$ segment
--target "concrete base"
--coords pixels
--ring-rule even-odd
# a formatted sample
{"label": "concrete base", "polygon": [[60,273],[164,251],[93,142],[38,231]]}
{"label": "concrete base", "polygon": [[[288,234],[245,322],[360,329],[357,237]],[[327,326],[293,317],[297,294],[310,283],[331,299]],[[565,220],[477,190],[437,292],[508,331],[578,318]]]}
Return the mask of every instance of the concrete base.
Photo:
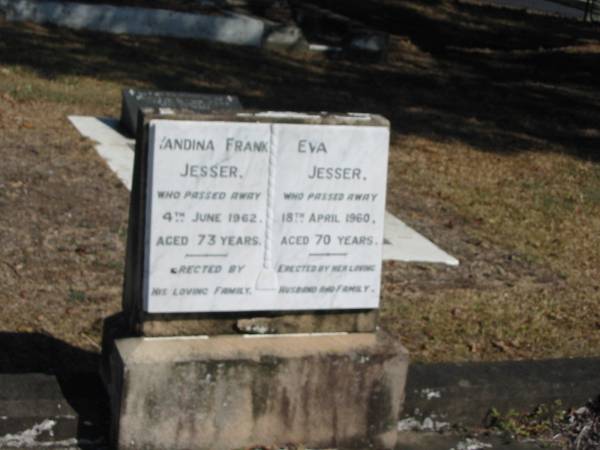
{"label": "concrete base", "polygon": [[408,352],[399,344],[383,335],[357,333],[336,335],[230,336],[181,338],[129,338],[116,340],[110,354],[106,380],[111,400],[113,446],[120,449],[179,449],[222,450],[270,445],[302,444],[309,448],[393,449],[397,440],[397,422],[401,408],[408,364]]}

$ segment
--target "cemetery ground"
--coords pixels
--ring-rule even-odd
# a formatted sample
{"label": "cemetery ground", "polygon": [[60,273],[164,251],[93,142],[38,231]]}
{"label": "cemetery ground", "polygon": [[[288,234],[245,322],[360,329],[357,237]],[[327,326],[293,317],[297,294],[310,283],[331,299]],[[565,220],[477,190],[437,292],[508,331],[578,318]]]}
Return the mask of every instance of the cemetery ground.
{"label": "cemetery ground", "polygon": [[302,111],[356,111],[382,114],[392,122],[387,209],[460,260],[460,267],[394,262],[384,262],[381,325],[408,347],[413,361],[485,361],[590,356],[600,354],[600,152],[600,102],[599,79],[600,27],[466,2],[372,1],[348,2],[344,12],[372,28],[390,33],[390,46],[385,62],[358,61],[344,55],[235,47],[192,41],[118,36],[7,22],[0,18],[0,346],[0,369],[12,371],[94,370],[99,358],[102,319],[120,310],[129,193],[95,152],[92,142],[82,138],[66,119],[70,114],[118,117],[122,87],[135,87],[238,95],[249,108]]}

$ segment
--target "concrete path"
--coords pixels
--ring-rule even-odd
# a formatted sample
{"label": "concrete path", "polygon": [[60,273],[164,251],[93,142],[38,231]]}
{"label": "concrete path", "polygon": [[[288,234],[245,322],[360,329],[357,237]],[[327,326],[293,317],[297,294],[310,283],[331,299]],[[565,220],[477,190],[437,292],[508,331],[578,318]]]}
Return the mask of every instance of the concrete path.
{"label": "concrete path", "polygon": [[[118,130],[118,120],[114,119],[83,116],[70,116],[69,120],[82,135],[97,142],[96,149],[99,154],[129,190],[131,189],[133,166],[133,158],[135,141],[121,134]],[[459,264],[458,260],[441,249],[428,239],[409,227],[403,222],[388,212],[385,213],[383,259],[407,262],[438,263],[454,266]]]}
{"label": "concrete path", "polygon": [[568,18],[582,19],[584,14],[583,10],[585,6],[585,1],[581,1],[581,9],[571,7],[551,1],[545,0],[482,0],[485,2],[498,5],[521,9],[525,9],[529,11],[556,15]]}

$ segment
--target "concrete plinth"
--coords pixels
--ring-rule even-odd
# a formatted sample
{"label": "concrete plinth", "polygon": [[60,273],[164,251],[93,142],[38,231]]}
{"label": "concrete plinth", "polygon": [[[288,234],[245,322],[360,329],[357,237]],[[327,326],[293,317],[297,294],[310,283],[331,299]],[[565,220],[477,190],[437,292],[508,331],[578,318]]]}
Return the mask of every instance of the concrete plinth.
{"label": "concrete plinth", "polygon": [[382,335],[356,333],[335,335],[232,336],[171,338],[129,338],[116,340],[110,354],[107,381],[113,417],[112,437],[114,445],[120,449],[176,449],[225,450],[255,446],[302,444],[309,448],[390,449],[395,446],[397,437],[396,427],[401,408],[409,355],[400,344]]}

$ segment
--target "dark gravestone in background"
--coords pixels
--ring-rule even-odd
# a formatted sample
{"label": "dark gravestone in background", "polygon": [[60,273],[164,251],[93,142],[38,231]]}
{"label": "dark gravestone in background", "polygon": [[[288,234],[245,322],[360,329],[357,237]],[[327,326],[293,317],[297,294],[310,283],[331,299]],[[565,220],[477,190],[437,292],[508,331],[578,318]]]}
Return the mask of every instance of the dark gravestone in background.
{"label": "dark gravestone in background", "polygon": [[132,136],[136,136],[138,114],[141,108],[145,108],[183,110],[195,113],[206,113],[211,111],[234,110],[242,110],[242,105],[236,96],[228,95],[202,94],[181,92],[163,91],[137,90],[129,88],[122,91],[122,105],[120,123],[124,130]]}

